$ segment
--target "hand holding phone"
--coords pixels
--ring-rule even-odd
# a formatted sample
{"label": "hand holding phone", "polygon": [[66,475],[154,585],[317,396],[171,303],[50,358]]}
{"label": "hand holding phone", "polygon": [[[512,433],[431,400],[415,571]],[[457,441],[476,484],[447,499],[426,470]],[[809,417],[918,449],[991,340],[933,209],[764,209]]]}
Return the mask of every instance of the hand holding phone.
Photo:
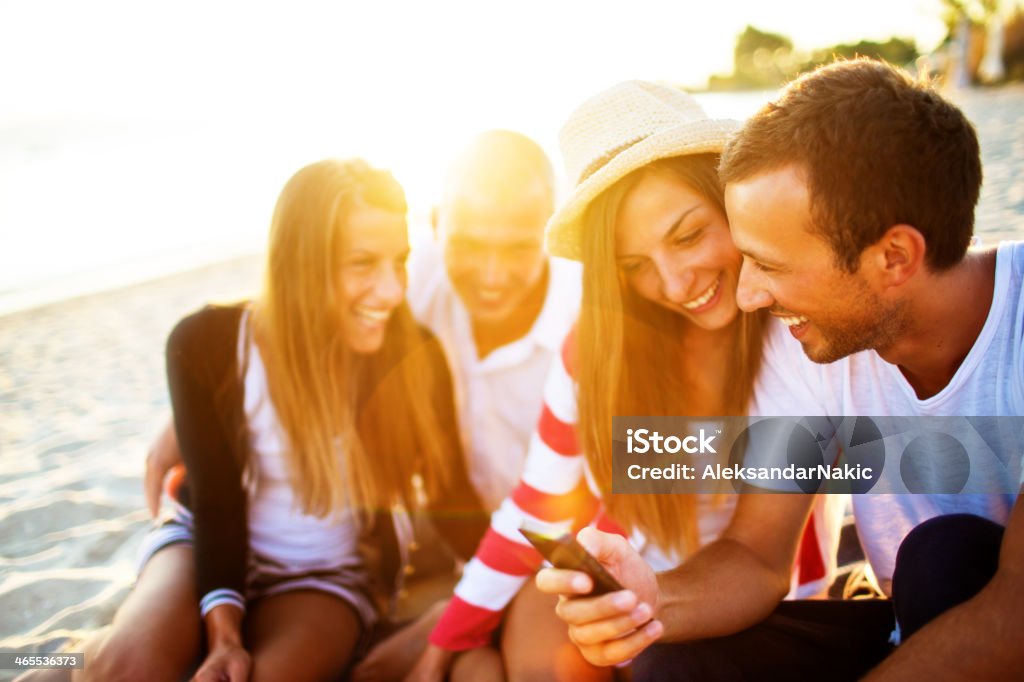
{"label": "hand holding phone", "polygon": [[596,596],[625,589],[604,567],[603,565],[580,545],[571,534],[567,533],[558,537],[550,537],[531,530],[524,526],[519,530],[533,546],[556,568],[580,571],[591,577],[594,586],[589,596]]}

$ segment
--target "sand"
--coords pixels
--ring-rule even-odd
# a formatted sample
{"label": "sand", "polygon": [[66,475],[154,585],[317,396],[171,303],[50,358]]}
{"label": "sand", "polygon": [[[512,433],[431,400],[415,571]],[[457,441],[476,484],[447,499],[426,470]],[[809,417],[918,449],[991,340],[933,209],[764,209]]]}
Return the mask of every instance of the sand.
{"label": "sand", "polygon": [[[75,299],[0,318],[0,618],[0,651],[52,652],[108,622],[134,580],[136,547],[150,523],[140,487],[147,446],[170,414],[163,364],[163,344],[175,321],[210,299],[228,300],[244,296],[258,285],[261,258],[249,256],[110,292]],[[0,679],[10,679],[11,671],[0,671]]]}

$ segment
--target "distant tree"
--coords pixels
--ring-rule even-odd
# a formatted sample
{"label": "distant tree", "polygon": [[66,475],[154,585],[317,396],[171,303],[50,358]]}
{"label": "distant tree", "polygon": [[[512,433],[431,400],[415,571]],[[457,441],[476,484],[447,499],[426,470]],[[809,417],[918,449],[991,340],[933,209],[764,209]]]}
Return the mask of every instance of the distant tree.
{"label": "distant tree", "polygon": [[849,59],[860,56],[880,59],[898,65],[904,65],[914,62],[920,55],[915,42],[911,39],[893,37],[884,42],[880,42],[864,40],[851,44],[840,44],[816,50],[812,54],[811,59],[803,65],[803,70],[807,70],[821,63],[828,63],[836,57]]}
{"label": "distant tree", "polygon": [[748,24],[745,29],[737,38],[734,50],[734,62],[737,63],[744,59],[751,58],[755,52],[762,49],[772,53],[779,49],[791,51],[793,47],[792,41],[784,35],[762,31]]}
{"label": "distant tree", "polygon": [[1006,70],[1006,77],[1011,80],[1024,80],[1024,8],[1019,8],[1010,17],[1005,25],[1003,49],[1003,60]]}
{"label": "distant tree", "polygon": [[991,19],[1000,12],[1000,0],[941,0],[943,7],[942,17],[947,29],[946,43],[953,58],[954,73],[958,67],[964,71],[966,82],[978,82],[978,70],[984,56],[987,26]]}
{"label": "distant tree", "polygon": [[793,66],[793,45],[791,40],[783,35],[763,31],[748,25],[738,37],[734,50],[734,78],[739,84],[749,87],[774,87],[780,84],[795,73]]}
{"label": "distant tree", "polygon": [[943,19],[951,36],[954,32],[961,18],[966,17],[973,24],[984,24],[999,11],[1000,0],[941,0],[944,8]]}

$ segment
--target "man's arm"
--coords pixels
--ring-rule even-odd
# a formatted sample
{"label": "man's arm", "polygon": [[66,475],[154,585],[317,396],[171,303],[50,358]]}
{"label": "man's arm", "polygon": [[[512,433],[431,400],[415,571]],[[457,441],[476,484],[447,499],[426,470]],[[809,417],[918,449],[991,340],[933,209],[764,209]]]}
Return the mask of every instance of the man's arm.
{"label": "man's arm", "polygon": [[590,580],[578,572],[546,569],[537,575],[539,590],[562,595],[556,612],[569,625],[570,635],[588,661],[597,665],[609,665],[628,660],[659,639],[666,641],[684,641],[735,633],[760,621],[768,615],[788,591],[793,558],[814,497],[808,495],[748,494],[741,497],[730,525],[720,538],[706,546],[679,567],[656,577],[625,541],[591,531],[580,534],[580,540],[628,589],[594,598],[567,598],[589,592]]}
{"label": "man's arm", "polygon": [[151,446],[146,458],[143,484],[146,502],[152,518],[156,519],[159,513],[164,480],[169,470],[182,461],[173,422],[170,418],[160,434]]}
{"label": "man's arm", "polygon": [[1024,492],[1022,488],[1010,517],[1002,543],[997,572],[990,582],[973,598],[949,610],[914,634],[865,679],[873,681],[897,679],[927,679],[931,681],[973,679],[1019,679],[1024,666],[1024,649],[1021,645],[1021,634],[1024,630],[1024,504],[1020,501]]}
{"label": "man's arm", "polygon": [[664,641],[685,641],[732,634],[759,622],[768,616],[789,591],[794,557],[815,496],[800,494],[746,494],[741,497],[730,525],[719,539],[707,546],[679,567],[660,576],[658,618],[665,623]]}

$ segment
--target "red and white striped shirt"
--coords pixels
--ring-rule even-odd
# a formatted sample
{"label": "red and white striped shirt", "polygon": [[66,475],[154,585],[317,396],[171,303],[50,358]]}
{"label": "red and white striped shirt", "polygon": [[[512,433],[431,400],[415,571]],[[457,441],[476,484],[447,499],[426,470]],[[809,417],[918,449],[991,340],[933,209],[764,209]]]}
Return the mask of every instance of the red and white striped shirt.
{"label": "red and white striped shirt", "polygon": [[[537,429],[532,438],[519,484],[491,516],[491,524],[474,557],[466,566],[451,601],[430,636],[430,642],[444,649],[458,651],[485,646],[500,622],[503,611],[524,584],[541,566],[543,559],[518,531],[524,522],[546,534],[558,535],[568,531],[575,532],[587,525],[625,536],[624,530],[603,512],[600,494],[578,445],[576,430],[578,415],[572,359],[575,329],[567,338],[546,379],[542,412]],[[816,505],[803,537],[794,574],[793,597],[816,595],[831,581],[839,525],[825,522],[822,505],[838,503],[824,495]],[[702,545],[718,537],[730,520],[736,499],[714,504],[710,495],[699,495],[698,500],[698,536]],[[637,531],[629,539],[656,570],[665,570],[681,562],[678,557],[665,557]]]}

